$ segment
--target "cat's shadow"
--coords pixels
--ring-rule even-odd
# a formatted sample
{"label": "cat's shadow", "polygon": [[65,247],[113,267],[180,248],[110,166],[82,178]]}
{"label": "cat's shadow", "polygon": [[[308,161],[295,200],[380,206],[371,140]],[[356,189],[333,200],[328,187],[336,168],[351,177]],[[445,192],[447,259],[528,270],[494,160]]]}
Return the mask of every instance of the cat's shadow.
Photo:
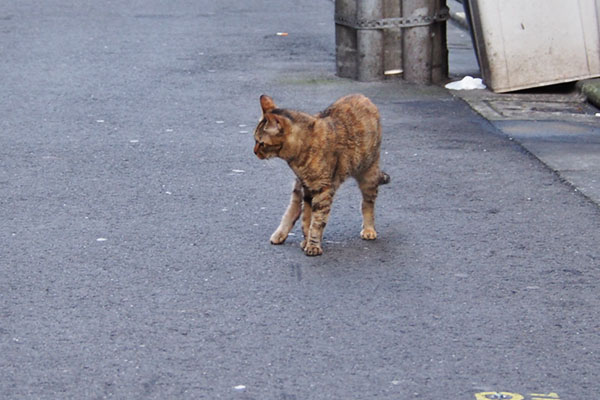
{"label": "cat's shadow", "polygon": [[361,263],[371,260],[379,262],[383,262],[392,261],[398,257],[403,247],[402,243],[406,243],[405,239],[402,234],[389,228],[379,230],[379,237],[375,240],[367,240],[361,239],[358,232],[334,232],[328,235],[326,234],[323,239],[323,254],[319,256],[306,256],[300,246],[303,239],[302,233],[295,233],[289,237],[283,244],[272,247],[279,248],[288,256],[293,258],[298,261],[304,261],[308,264],[348,264]]}

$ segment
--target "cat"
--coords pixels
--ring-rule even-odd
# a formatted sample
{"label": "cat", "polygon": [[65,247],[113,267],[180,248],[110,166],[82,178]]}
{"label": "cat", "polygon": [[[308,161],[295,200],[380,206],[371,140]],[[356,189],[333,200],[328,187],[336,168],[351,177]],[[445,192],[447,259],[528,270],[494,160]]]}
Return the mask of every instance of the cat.
{"label": "cat", "polygon": [[362,209],[363,222],[360,237],[366,240],[374,240],[377,236],[374,223],[374,207],[379,185],[388,183],[391,177],[379,168],[382,135],[378,109],[366,96],[355,94],[340,98],[325,110],[313,116],[302,112],[277,108],[272,98],[266,95],[259,97],[263,115],[254,132],[255,145],[254,152],[259,159],[280,158],[286,161],[297,177],[295,181],[289,204],[278,227],[269,239],[272,244],[283,244],[298,218],[302,215],[302,230],[305,237],[300,246],[309,257],[323,254],[322,243],[323,231],[327,223],[334,194],[347,177],[355,178],[362,193]]}

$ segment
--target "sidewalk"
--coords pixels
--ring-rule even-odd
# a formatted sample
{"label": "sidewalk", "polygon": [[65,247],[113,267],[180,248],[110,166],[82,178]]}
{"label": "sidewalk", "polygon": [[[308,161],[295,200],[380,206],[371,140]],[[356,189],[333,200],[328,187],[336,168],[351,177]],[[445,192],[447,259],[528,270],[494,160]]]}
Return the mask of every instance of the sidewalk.
{"label": "sidewalk", "polygon": [[[496,94],[490,90],[452,91],[452,94],[464,100],[476,111],[488,120],[502,133],[518,143],[558,174],[563,179],[594,202],[600,205],[600,117],[599,110],[588,102],[600,105],[600,79],[579,82],[575,85],[565,85],[506,94]],[[480,76],[473,46],[464,20],[452,9],[452,21],[448,23],[448,39],[450,74],[451,80],[457,80],[467,75]]]}

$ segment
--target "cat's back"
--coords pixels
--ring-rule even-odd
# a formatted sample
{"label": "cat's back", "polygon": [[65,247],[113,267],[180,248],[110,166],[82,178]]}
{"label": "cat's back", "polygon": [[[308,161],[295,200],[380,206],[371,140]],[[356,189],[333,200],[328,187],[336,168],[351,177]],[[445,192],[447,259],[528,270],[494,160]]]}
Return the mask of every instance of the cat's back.
{"label": "cat's back", "polygon": [[324,118],[331,118],[335,120],[356,119],[363,119],[365,120],[372,119],[379,120],[379,113],[377,107],[373,104],[369,98],[361,94],[350,94],[339,99],[322,112],[318,114],[319,117]]}
{"label": "cat's back", "polygon": [[340,98],[317,116],[331,123],[328,125],[333,127],[332,136],[335,137],[336,148],[346,148],[351,151],[361,153],[366,156],[369,153],[378,151],[381,140],[381,132],[379,112],[376,106],[372,103],[370,99],[361,94],[352,94]]}

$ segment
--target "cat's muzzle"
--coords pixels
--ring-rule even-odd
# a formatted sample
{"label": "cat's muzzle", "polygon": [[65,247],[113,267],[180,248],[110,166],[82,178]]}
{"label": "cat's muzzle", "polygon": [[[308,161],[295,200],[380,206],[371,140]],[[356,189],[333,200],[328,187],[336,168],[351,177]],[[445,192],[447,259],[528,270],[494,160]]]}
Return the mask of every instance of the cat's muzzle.
{"label": "cat's muzzle", "polygon": [[265,157],[263,153],[262,155],[262,151],[261,151],[264,145],[263,143],[256,141],[255,143],[254,150],[254,154],[260,159],[264,159]]}
{"label": "cat's muzzle", "polygon": [[281,149],[283,145],[268,145],[263,142],[256,141],[254,148],[254,154],[260,159],[264,159],[268,158],[275,157]]}

